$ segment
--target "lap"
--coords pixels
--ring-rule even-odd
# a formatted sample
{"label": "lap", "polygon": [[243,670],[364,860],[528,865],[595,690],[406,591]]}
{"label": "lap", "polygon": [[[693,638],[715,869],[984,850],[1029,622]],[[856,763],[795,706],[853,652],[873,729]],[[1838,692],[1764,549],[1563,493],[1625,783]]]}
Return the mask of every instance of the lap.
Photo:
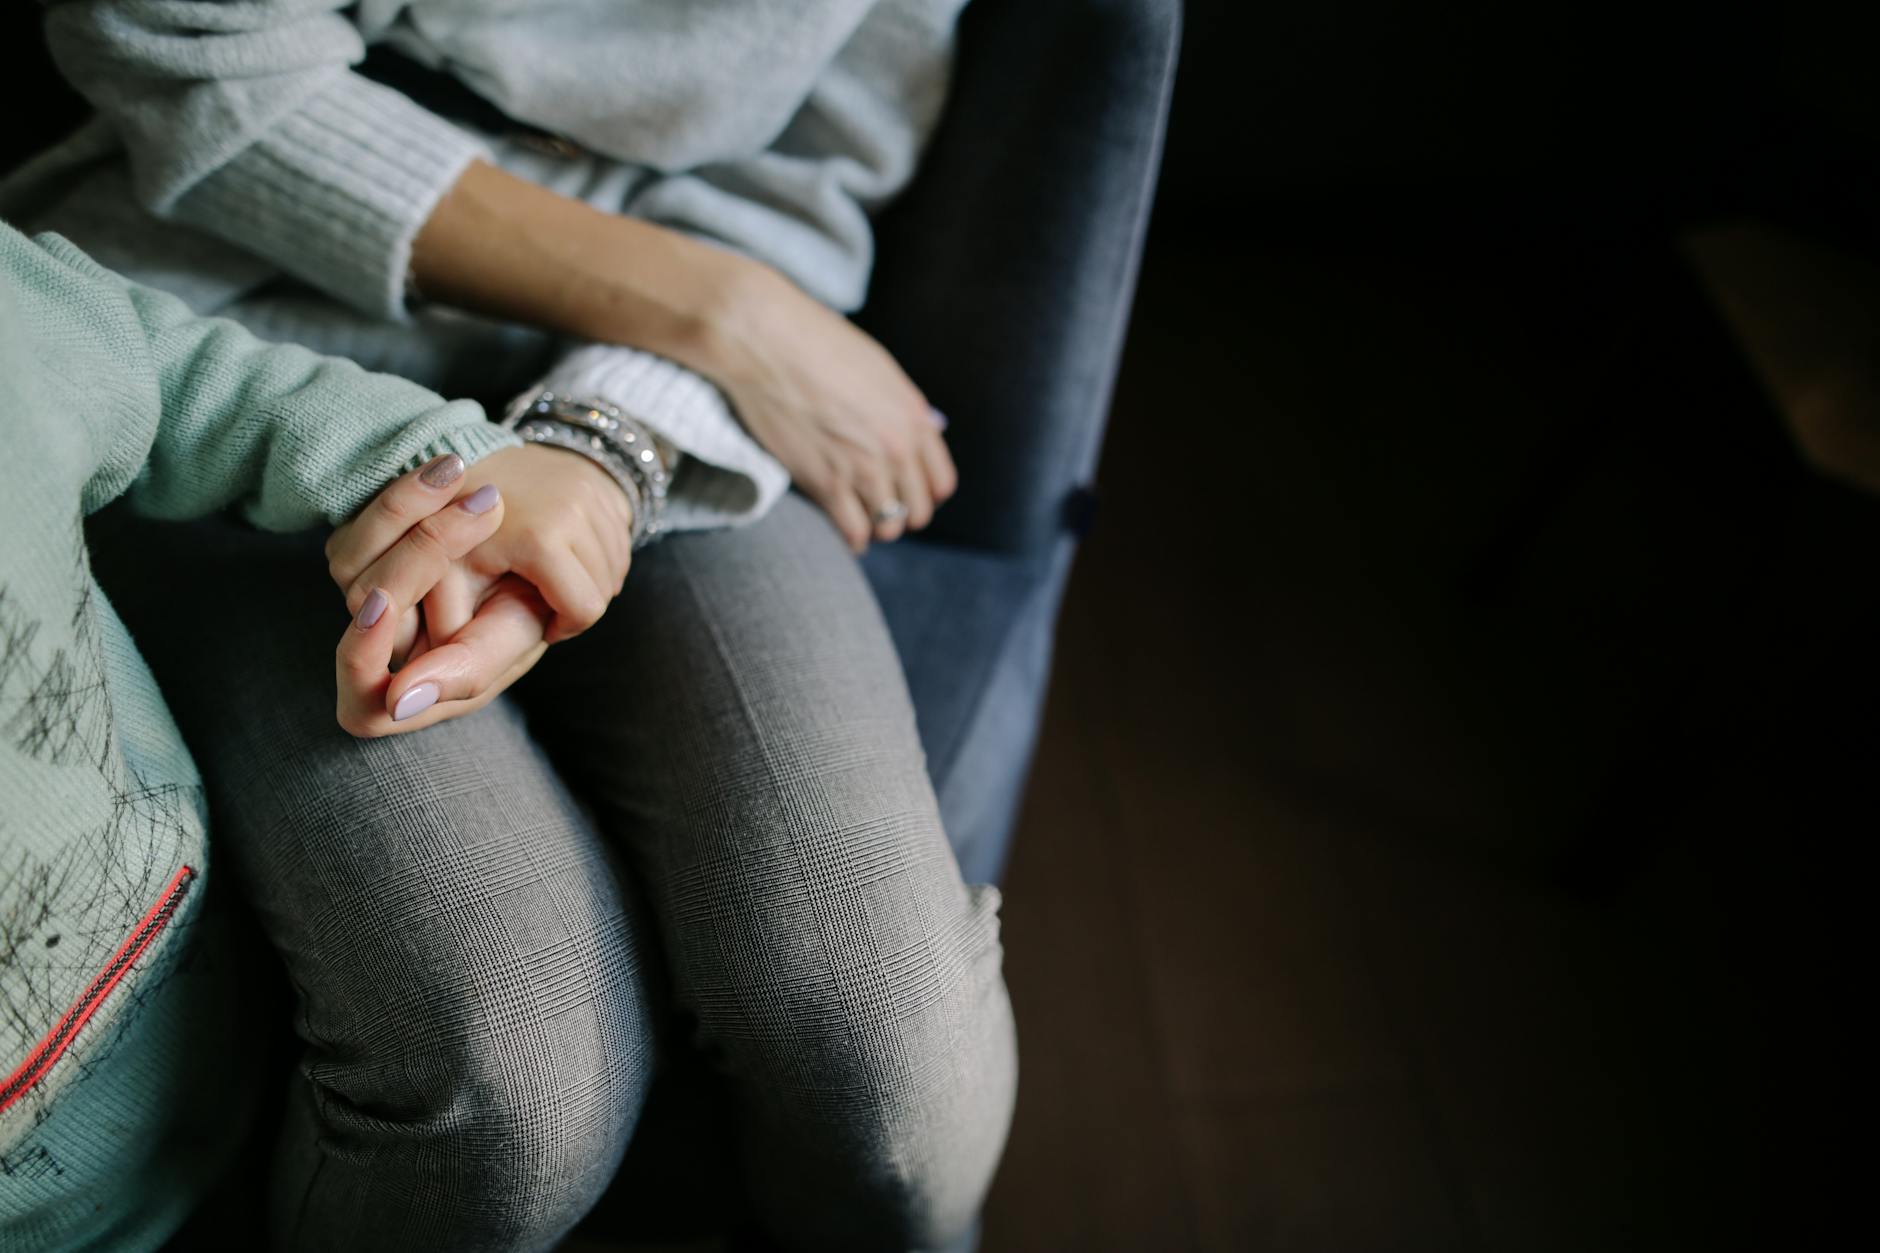
{"label": "lap", "polygon": [[347,620],[315,536],[273,537],[217,521],[95,536],[98,573],[156,674],[206,778],[217,856],[245,893],[297,991],[296,1027],[307,1045],[272,1178],[277,1239],[293,1247],[532,1247],[567,1230],[614,1174],[656,1066],[657,966],[645,916],[614,853],[528,732],[522,712],[507,700],[415,735],[357,741],[336,724],[331,651]]}
{"label": "lap", "polygon": [[740,530],[674,536],[636,556],[627,591],[595,629],[552,651],[520,691],[536,737],[595,807],[598,822],[623,846],[659,922],[675,999],[722,1070],[742,1086],[746,1103],[779,1123],[841,1115],[846,1102],[894,1112],[954,1100],[964,1072],[1003,1068],[1005,1016],[994,890],[966,888],[945,837],[903,676],[885,625],[859,567],[820,510],[791,495],[762,520]]}
{"label": "lap", "polygon": [[[529,1050],[551,1049],[566,1068],[599,1064],[589,1053],[516,1029],[533,1018],[594,1041],[643,1016],[643,939],[617,859],[529,733],[520,710],[506,701],[416,735],[362,741],[347,735],[335,722],[331,648],[347,622],[343,604],[326,577],[319,536],[272,537],[215,520],[181,526],[147,525],[95,541],[100,577],[154,671],[201,767],[211,798],[214,841],[282,957],[301,997],[301,1031],[310,1043],[343,1052],[364,1034],[402,1029],[418,1044],[456,1051],[466,1035],[478,1035],[498,1066]],[[385,1082],[449,1081],[444,1071],[413,1067]],[[392,1105],[419,1103],[423,1094],[385,1091],[380,1098]]]}
{"label": "lap", "polygon": [[[99,543],[101,578],[148,655],[208,778],[222,845],[299,983],[315,1081],[372,1097],[362,1116],[433,1104],[438,1047],[500,1088],[511,1074],[571,1095],[604,1090],[578,1073],[642,1046],[647,954],[662,951],[655,1004],[677,1003],[715,1067],[730,1080],[760,1205],[784,1228],[843,1214],[877,1232],[906,1217],[910,1195],[930,1214],[968,1214],[996,1157],[1012,1092],[1011,1022],[999,971],[995,891],[965,888],[942,828],[898,658],[863,574],[820,512],[790,496],[763,519],[739,530],[675,535],[638,554],[624,594],[588,634],[555,647],[509,695],[474,715],[385,741],[352,741],[334,722],[330,650],[346,622],[314,537],[265,537],[226,523],[151,529]],[[347,1070],[344,1060],[377,1055],[385,1066]],[[811,1217],[802,1198],[837,1197]]]}
{"label": "lap", "polygon": [[536,735],[597,811],[659,903],[668,930],[755,900],[769,924],[835,940],[831,918],[810,916],[831,898],[915,890],[945,913],[966,908],[966,894],[940,824],[905,682],[890,637],[864,577],[825,516],[801,498],[789,495],[765,519],[736,530],[676,535],[636,555],[626,591],[596,628],[551,652],[518,692]]}

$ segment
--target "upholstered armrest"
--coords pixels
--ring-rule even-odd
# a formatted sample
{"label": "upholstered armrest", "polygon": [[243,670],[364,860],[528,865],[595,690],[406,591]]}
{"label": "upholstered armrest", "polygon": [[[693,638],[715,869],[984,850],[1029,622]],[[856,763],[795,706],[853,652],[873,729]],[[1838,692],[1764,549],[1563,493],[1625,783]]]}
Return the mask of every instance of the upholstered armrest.
{"label": "upholstered armrest", "polygon": [[890,349],[935,403],[954,420],[948,436],[961,472],[961,491],[939,514],[927,538],[1009,552],[1035,552],[1048,547],[1078,511],[1076,494],[1094,472],[1152,197],[1179,36],[1180,0],[979,0],[965,10],[954,93],[915,183],[878,221],[879,254],[870,299],[859,320]]}

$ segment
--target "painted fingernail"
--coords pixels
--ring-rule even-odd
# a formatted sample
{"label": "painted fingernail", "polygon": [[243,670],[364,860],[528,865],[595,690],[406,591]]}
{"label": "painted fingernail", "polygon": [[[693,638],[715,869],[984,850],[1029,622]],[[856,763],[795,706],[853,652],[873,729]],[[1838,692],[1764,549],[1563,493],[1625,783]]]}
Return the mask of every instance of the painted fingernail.
{"label": "painted fingernail", "polygon": [[500,491],[495,484],[486,484],[461,501],[460,505],[466,511],[474,515],[480,515],[494,508],[500,499]]}
{"label": "painted fingernail", "polygon": [[935,427],[944,432],[949,427],[949,420],[943,413],[936,408],[930,406],[930,417]]}
{"label": "painted fingernail", "polygon": [[442,488],[452,485],[462,477],[465,471],[465,463],[459,454],[449,453],[434,459],[421,470],[419,477],[422,482],[431,488]]}
{"label": "painted fingernail", "polygon": [[374,589],[363,602],[355,618],[355,626],[361,630],[368,630],[380,620],[389,605],[389,598],[381,589]]}
{"label": "painted fingernail", "polygon": [[412,688],[399,699],[394,707],[392,716],[394,721],[403,721],[421,713],[435,704],[439,696],[439,686],[432,682],[424,682]]}

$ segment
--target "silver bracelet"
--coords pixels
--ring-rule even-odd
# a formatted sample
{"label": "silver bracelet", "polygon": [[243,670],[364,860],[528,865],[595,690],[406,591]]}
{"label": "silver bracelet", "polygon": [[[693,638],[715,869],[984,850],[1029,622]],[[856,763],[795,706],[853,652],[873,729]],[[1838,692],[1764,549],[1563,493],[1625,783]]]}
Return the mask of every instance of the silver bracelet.
{"label": "silver bracelet", "polygon": [[502,424],[527,442],[552,445],[589,457],[609,473],[629,497],[633,515],[631,543],[637,550],[663,533],[663,514],[672,473],[655,434],[646,426],[607,401],[561,397],[543,389],[521,395],[510,405]]}

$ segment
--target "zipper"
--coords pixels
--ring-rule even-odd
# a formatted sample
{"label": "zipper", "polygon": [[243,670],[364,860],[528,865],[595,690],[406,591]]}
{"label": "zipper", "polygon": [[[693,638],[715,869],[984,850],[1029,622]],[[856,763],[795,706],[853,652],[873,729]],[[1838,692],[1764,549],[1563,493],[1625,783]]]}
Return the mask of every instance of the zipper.
{"label": "zipper", "polygon": [[114,954],[110,963],[90,984],[14,1072],[0,1086],[0,1114],[4,1112],[42,1079],[68,1048],[72,1040],[167,925],[197,876],[192,867],[185,865],[180,868],[156,902]]}

